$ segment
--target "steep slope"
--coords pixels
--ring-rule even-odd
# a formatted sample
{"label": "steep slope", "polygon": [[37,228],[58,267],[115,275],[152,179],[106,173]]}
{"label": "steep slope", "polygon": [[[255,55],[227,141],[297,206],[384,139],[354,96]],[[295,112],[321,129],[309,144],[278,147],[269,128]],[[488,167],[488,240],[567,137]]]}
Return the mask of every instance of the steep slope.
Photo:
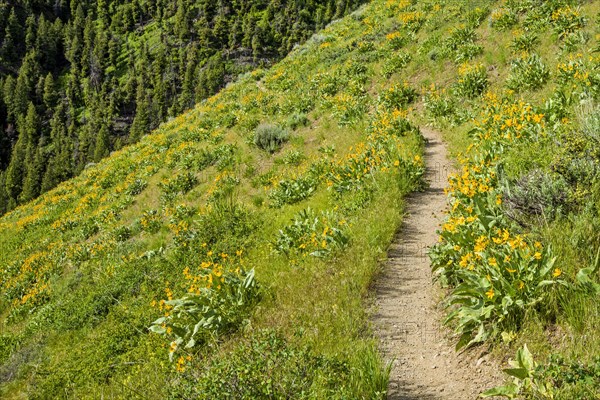
{"label": "steep slope", "polygon": [[124,1],[39,0],[4,2],[0,4],[0,214],[33,199],[61,182],[79,174],[88,163],[97,162],[124,145],[133,143],[170,117],[174,117],[215,93],[239,75],[256,68],[270,66],[331,21],[348,14],[361,3],[353,0],[299,1],[228,0]]}
{"label": "steep slope", "polygon": [[383,398],[389,378],[369,325],[364,300],[402,218],[404,195],[423,187],[423,139],[417,126],[430,122],[442,131],[460,167],[448,184],[449,214],[430,253],[435,276],[446,290],[445,307],[458,349],[472,348],[495,355],[501,363],[519,348],[511,373],[517,380],[491,393],[572,399],[597,397],[599,340],[595,327],[598,320],[598,164],[600,62],[597,57],[599,2],[521,0],[503,2],[375,1],[319,33],[273,68],[248,74],[190,112],[164,124],[138,144],[126,148],[36,200],[0,219],[1,308],[0,371],[3,397],[93,397],[107,393],[112,397],[177,398]]}
{"label": "steep slope", "polygon": [[[406,118],[405,107],[417,98],[414,88],[381,78],[376,70],[394,49],[386,43],[385,32],[374,33],[390,21],[386,4],[376,3],[325,30],[272,69],[249,74],[189,112],[165,124],[136,145],[125,148],[33,202],[4,216],[0,223],[0,262],[2,266],[2,367],[3,397],[94,397],[99,393],[128,398],[135,394],[147,398],[202,396],[258,398],[262,395],[370,398],[385,393],[386,377],[373,343],[364,333],[366,322],[361,300],[400,217],[400,196],[417,186],[423,166],[417,157],[422,143],[418,131]],[[389,210],[383,217],[377,210]]]}

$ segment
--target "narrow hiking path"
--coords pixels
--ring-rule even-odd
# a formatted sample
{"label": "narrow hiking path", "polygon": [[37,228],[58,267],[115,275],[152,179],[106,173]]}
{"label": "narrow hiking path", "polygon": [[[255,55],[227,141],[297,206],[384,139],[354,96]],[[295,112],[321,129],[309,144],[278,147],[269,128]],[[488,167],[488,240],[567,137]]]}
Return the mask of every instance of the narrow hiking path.
{"label": "narrow hiking path", "polygon": [[446,196],[444,192],[452,167],[447,158],[447,150],[439,132],[423,128],[423,134],[427,141],[425,154],[427,189],[407,197],[406,215],[401,229],[389,250],[384,270],[375,283],[376,311],[373,318],[376,332],[387,361],[393,362],[388,393],[388,399],[475,399],[483,391],[498,382],[498,373],[482,349],[477,349],[466,354],[457,354],[454,349],[454,342],[448,338],[450,332],[441,326],[443,316],[437,305],[441,297],[441,289],[433,283],[427,249],[437,241],[436,231],[443,219],[446,205]]}

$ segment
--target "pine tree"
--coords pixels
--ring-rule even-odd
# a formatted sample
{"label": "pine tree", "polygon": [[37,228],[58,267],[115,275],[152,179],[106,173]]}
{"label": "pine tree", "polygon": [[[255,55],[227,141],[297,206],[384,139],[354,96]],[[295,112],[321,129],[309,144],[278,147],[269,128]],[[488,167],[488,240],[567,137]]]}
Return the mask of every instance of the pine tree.
{"label": "pine tree", "polygon": [[244,34],[243,35],[242,24],[238,16],[230,27],[228,37],[228,48],[232,49],[241,45]]}
{"label": "pine tree", "polygon": [[183,41],[189,38],[190,30],[188,15],[189,6],[188,1],[184,0],[177,0],[177,11],[175,17],[175,32],[179,39]]}
{"label": "pine tree", "polygon": [[44,176],[46,160],[43,147],[38,147],[32,161],[26,161],[26,174],[23,185],[23,189],[19,199],[19,203],[24,203],[36,198],[40,193],[43,175]]}
{"label": "pine tree", "polygon": [[20,135],[12,151],[10,163],[6,171],[5,180],[5,186],[7,195],[9,199],[10,208],[16,206],[18,198],[22,191],[25,172],[25,159],[27,147],[27,139],[25,135]]}
{"label": "pine tree", "polygon": [[36,40],[37,29],[35,16],[29,15],[26,21],[26,28],[25,43],[26,51],[29,51],[35,48]]}
{"label": "pine tree", "polygon": [[7,123],[14,123],[17,118],[16,103],[14,100],[16,81],[10,74],[4,82],[2,95],[4,104],[6,105]]}
{"label": "pine tree", "polygon": [[76,170],[79,172],[83,170],[87,164],[90,158],[89,156],[91,152],[90,149],[92,145],[92,137],[94,130],[89,121],[78,129],[76,160]]}
{"label": "pine tree", "polygon": [[180,96],[180,108],[178,111],[186,110],[192,107],[194,103],[194,88],[196,84],[195,79],[196,64],[197,62],[196,57],[197,51],[196,46],[192,45],[188,47],[187,58],[187,62],[185,68],[185,72],[184,79],[182,85],[182,90]]}
{"label": "pine tree", "polygon": [[38,25],[38,29],[35,47],[39,53],[41,65],[43,65],[45,70],[50,71],[55,71],[56,67],[60,65],[63,61],[64,57],[62,54],[59,54],[59,45],[62,41],[63,27],[62,22],[58,18],[54,23],[48,22],[42,14],[39,18]]}
{"label": "pine tree", "polygon": [[58,97],[55,86],[53,77],[51,73],[48,73],[44,79],[43,92],[43,103],[47,110],[51,110],[54,107]]}
{"label": "pine tree", "polygon": [[345,0],[337,0],[336,7],[335,18],[340,18],[347,13],[347,4]]}
{"label": "pine tree", "polygon": [[94,43],[96,36],[96,26],[93,20],[89,14],[85,21],[85,26],[83,34],[83,49],[80,62],[82,74],[88,76],[91,62],[91,59],[94,47]]}
{"label": "pine tree", "polygon": [[110,153],[110,131],[107,122],[111,118],[106,118],[105,115],[110,113],[108,109],[105,104],[101,103],[100,107],[101,108],[97,110],[97,114],[96,118],[100,127],[97,133],[94,148],[94,161],[99,162]]}
{"label": "pine tree", "polygon": [[94,161],[99,162],[110,153],[110,144],[109,137],[110,133],[106,125],[103,125],[97,135],[96,139],[94,155]]}
{"label": "pine tree", "polygon": [[42,180],[41,191],[45,192],[53,188],[61,182],[71,177],[73,173],[73,146],[68,134],[66,126],[67,117],[65,104],[61,101],[57,106],[50,124],[51,125],[50,140],[51,140],[48,164],[46,171]]}
{"label": "pine tree", "polygon": [[196,101],[198,102],[209,97],[218,91],[224,85],[225,73],[225,67],[221,53],[219,52],[209,60],[207,64],[200,70],[196,93]]}
{"label": "pine tree", "polygon": [[104,31],[108,28],[110,20],[108,13],[108,5],[106,0],[97,0],[96,5],[96,12],[98,25],[100,31]]}
{"label": "pine tree", "polygon": [[139,84],[138,87],[136,101],[136,110],[134,119],[131,126],[129,137],[131,143],[135,143],[149,130],[150,124],[150,113],[151,105],[145,90],[142,84]]}
{"label": "pine tree", "polygon": [[40,73],[40,67],[37,58],[37,52],[35,49],[27,53],[19,70],[18,76],[17,78],[13,100],[14,101],[15,113],[17,115],[25,114],[27,110],[27,105],[31,98],[33,97]]}
{"label": "pine tree", "polygon": [[5,173],[2,171],[0,171],[0,216],[8,211],[9,197],[7,191],[6,192]]}
{"label": "pine tree", "polygon": [[38,196],[40,188],[43,172],[44,158],[40,144],[40,125],[38,116],[34,105],[29,103],[26,117],[19,126],[20,139],[23,136],[26,140],[26,146],[24,164],[22,193],[18,196],[19,202],[26,202]]}
{"label": "pine tree", "polygon": [[0,55],[3,61],[9,64],[9,65],[15,63],[18,59],[18,51],[23,38],[22,37],[23,28],[18,19],[14,8],[12,7],[8,20],[3,41],[0,50]]}
{"label": "pine tree", "polygon": [[10,150],[11,147],[10,142],[3,128],[0,125],[0,171],[4,169],[7,164],[9,160]]}
{"label": "pine tree", "polygon": [[[72,12],[74,16],[67,29],[66,42],[66,50],[65,55],[67,59],[71,64],[71,68],[80,69],[81,67],[84,42],[84,33],[86,17],[82,5],[80,4],[76,6],[76,11]],[[71,7],[78,3],[72,0]]]}
{"label": "pine tree", "polygon": [[130,51],[129,54],[127,72],[127,80],[124,87],[122,91],[123,97],[123,104],[125,112],[129,112],[133,111],[133,104],[136,97],[137,89],[137,81],[138,77],[136,73],[135,60],[134,56],[133,51]]}
{"label": "pine tree", "polygon": [[215,19],[213,31],[213,35],[215,42],[214,44],[216,47],[223,48],[228,44],[229,26],[228,21],[225,15],[219,14]]}

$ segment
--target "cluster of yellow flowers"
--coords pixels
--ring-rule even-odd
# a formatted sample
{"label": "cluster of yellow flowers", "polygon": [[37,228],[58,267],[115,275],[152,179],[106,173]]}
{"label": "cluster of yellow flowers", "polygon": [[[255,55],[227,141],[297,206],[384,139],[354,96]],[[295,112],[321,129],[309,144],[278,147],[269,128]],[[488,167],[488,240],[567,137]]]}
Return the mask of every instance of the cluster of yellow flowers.
{"label": "cluster of yellow flowers", "polygon": [[498,8],[494,10],[493,10],[490,17],[491,17],[492,24],[498,21],[500,21],[504,18],[506,18],[506,16],[509,12],[507,9],[503,8]]}
{"label": "cluster of yellow flowers", "polygon": [[400,10],[405,9],[411,5],[411,2],[408,0],[387,0],[386,5],[387,9]]}
{"label": "cluster of yellow flowers", "polygon": [[[487,326],[500,323],[506,318],[521,318],[524,307],[538,302],[545,292],[544,286],[556,281],[562,274],[561,269],[555,267],[551,251],[518,230],[503,211],[503,193],[498,181],[497,165],[501,159],[503,150],[509,146],[525,145],[530,140],[534,140],[545,132],[544,116],[536,111],[529,104],[488,94],[486,106],[477,124],[475,140],[465,157],[461,157],[462,171],[450,177],[450,184],[447,190],[450,206],[449,216],[442,226],[439,243],[431,250],[432,263],[437,274],[451,284],[460,288],[456,296],[465,296],[473,298],[473,303],[461,302],[467,316],[459,324],[459,329],[468,334],[478,326]],[[484,302],[489,309],[489,313],[475,317],[467,311],[478,301]],[[464,322],[476,318],[469,323]]]}
{"label": "cluster of yellow flowers", "polygon": [[[559,62],[557,65],[557,78],[558,82],[564,85],[568,84],[572,84],[573,89],[576,89],[578,85],[585,87],[590,87],[592,84],[589,69],[586,65],[581,53],[576,55],[570,55],[567,62]],[[590,61],[594,61],[591,58]]]}
{"label": "cluster of yellow flowers", "polygon": [[12,299],[12,307],[17,308],[30,304],[35,305],[39,297],[48,292],[49,288],[47,281],[49,275],[53,270],[53,266],[49,261],[52,255],[51,249],[55,246],[50,246],[42,251],[30,254],[22,263],[15,264],[20,265],[14,275],[5,277],[1,282],[0,288],[5,295],[9,295]]}
{"label": "cluster of yellow flowers", "polygon": [[412,29],[417,26],[420,26],[426,19],[425,14],[419,11],[412,12],[403,12],[398,14],[398,18],[404,25],[410,29]]}
{"label": "cluster of yellow flowers", "polygon": [[396,39],[402,38],[402,34],[400,32],[396,31],[391,33],[390,33],[386,35],[386,39],[389,41],[391,41],[398,40]]}
{"label": "cluster of yellow flowers", "polygon": [[[481,118],[474,123],[479,128],[476,133],[476,137],[479,141],[492,143],[506,143],[523,138],[534,139],[545,136],[545,123],[544,114],[535,111],[531,105],[521,100],[517,102],[507,102],[500,99],[496,94],[490,93],[485,95],[486,107]],[[493,160],[496,154],[491,154]]]}

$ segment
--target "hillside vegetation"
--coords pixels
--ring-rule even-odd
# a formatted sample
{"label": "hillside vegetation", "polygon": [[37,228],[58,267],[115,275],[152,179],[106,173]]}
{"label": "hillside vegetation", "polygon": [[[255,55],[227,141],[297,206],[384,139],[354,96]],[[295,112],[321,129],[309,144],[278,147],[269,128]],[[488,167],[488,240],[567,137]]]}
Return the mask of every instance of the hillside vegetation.
{"label": "hillside vegetation", "polygon": [[502,365],[516,352],[506,386],[489,391],[509,397],[544,398],[599,398],[600,374],[599,296],[600,116],[599,2],[517,0],[467,2],[374,0],[349,16],[328,26],[270,69],[248,73],[216,95],[70,180],[0,219],[1,304],[0,371],[3,398],[97,397],[101,394],[118,398],[385,398],[387,372],[371,334],[367,311],[369,286],[401,220],[403,195],[422,187],[424,143],[417,127],[428,123],[443,131],[458,161],[459,172],[450,179],[448,220],[440,229],[440,243],[430,251],[435,277],[447,290],[448,325],[457,332],[457,348],[487,347]]}
{"label": "hillside vegetation", "polygon": [[272,69],[253,72],[189,112],[165,124],[133,146],[127,147],[34,201],[6,215],[0,222],[0,262],[2,266],[2,397],[25,396],[32,398],[116,396],[234,398],[281,397],[372,397],[385,392],[386,377],[372,341],[365,335],[365,315],[361,302],[377,264],[400,220],[401,195],[417,187],[423,168],[418,154],[422,145],[418,129],[407,120],[403,108],[416,99],[415,89],[388,81],[376,73],[385,57],[377,48],[384,43],[389,54],[395,50],[373,28],[387,22],[387,5],[378,4],[327,29]]}
{"label": "hillside vegetation", "polygon": [[137,0],[88,1],[84,0],[54,1],[32,1],[0,2],[0,214],[35,198],[63,181],[79,174],[87,164],[100,160],[124,145],[134,143],[169,117],[174,117],[215,93],[240,74],[260,66],[267,67],[287,54],[294,46],[302,43],[318,29],[355,9],[360,2],[352,0],[304,1],[226,1],[187,0],[169,1]]}

